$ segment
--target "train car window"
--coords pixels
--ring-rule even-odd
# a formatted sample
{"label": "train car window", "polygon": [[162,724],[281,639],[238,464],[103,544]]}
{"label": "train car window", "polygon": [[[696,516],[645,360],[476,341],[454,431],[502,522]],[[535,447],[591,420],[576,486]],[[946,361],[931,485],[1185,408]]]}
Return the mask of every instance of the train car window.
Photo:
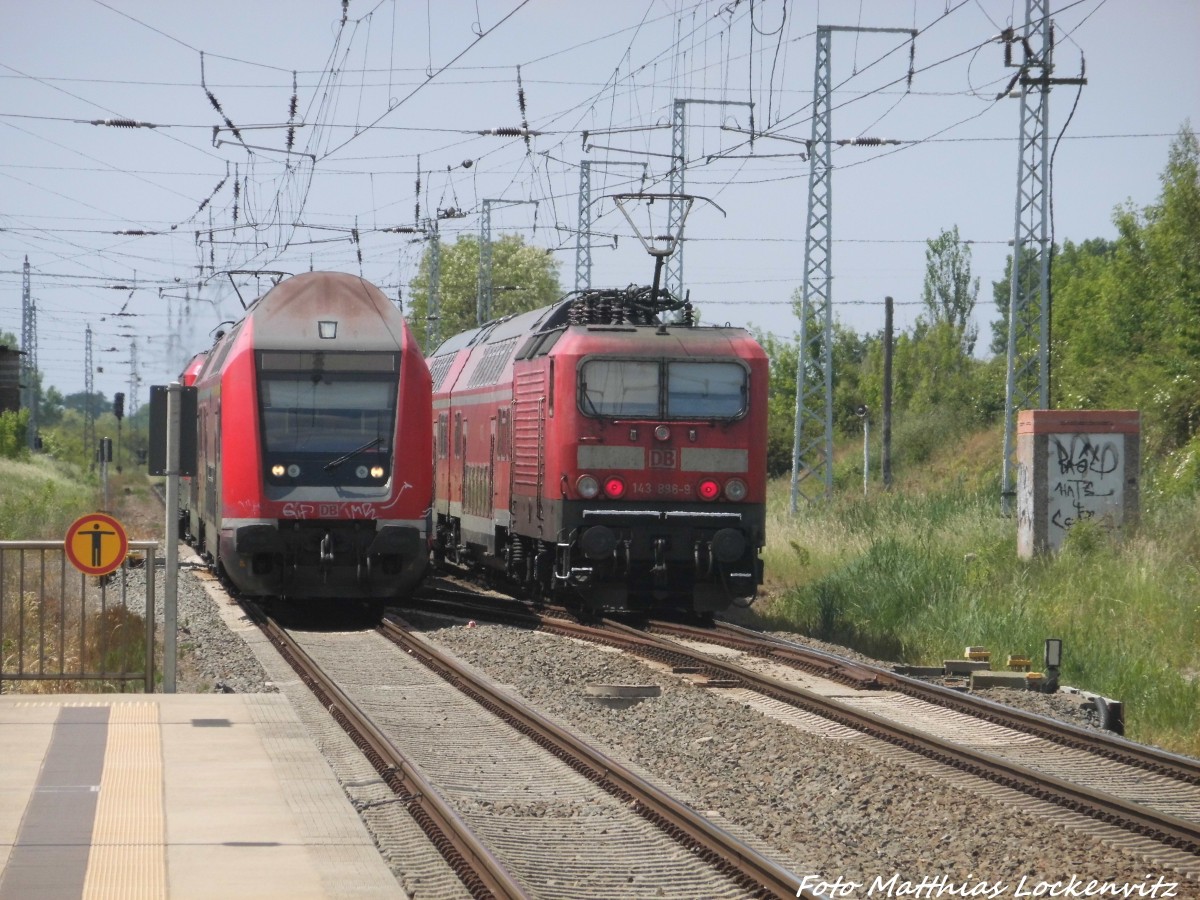
{"label": "train car window", "polygon": [[370,449],[377,454],[389,454],[396,420],[398,354],[388,353],[297,353],[264,351],[259,354],[259,392],[264,449],[269,454],[344,453],[376,438],[379,442]]}
{"label": "train car window", "polygon": [[629,360],[594,359],[584,362],[580,369],[579,390],[579,405],[584,414],[601,417],[636,418],[657,417],[660,409],[659,388],[659,363]]}
{"label": "train car window", "polygon": [[463,422],[461,413],[455,412],[455,418],[453,440],[453,455],[457,457],[461,456],[463,451],[462,443],[463,441]]}
{"label": "train car window", "polygon": [[224,335],[216,352],[213,356],[210,366],[206,366],[206,369],[216,372],[220,372],[226,357],[233,345],[240,330],[241,324],[240,322],[236,325],[232,326],[230,330]]}
{"label": "train car window", "polygon": [[326,372],[398,372],[398,354],[361,352],[356,353],[267,351],[260,351],[259,356],[260,371],[284,371],[310,373],[316,375]]}
{"label": "train car window", "polygon": [[732,418],[740,415],[745,411],[747,372],[740,364],[729,362],[667,361],[666,418]]}
{"label": "train car window", "polygon": [[447,443],[448,420],[447,414],[443,413],[438,416],[436,427],[436,433],[437,451],[438,457],[443,459],[447,457],[448,449]]}
{"label": "train car window", "polygon": [[509,459],[511,442],[510,414],[507,409],[499,409],[498,414],[497,443],[497,458],[504,460]]}

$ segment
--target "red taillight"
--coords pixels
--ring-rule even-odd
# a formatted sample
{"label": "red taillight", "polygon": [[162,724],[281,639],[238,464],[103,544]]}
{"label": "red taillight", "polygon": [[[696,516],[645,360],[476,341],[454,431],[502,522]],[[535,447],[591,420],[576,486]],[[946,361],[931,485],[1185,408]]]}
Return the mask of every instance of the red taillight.
{"label": "red taillight", "polygon": [[613,476],[606,478],[603,484],[604,492],[609,498],[616,499],[620,499],[624,495],[626,488],[625,483],[619,477]]}
{"label": "red taillight", "polygon": [[719,484],[716,480],[710,479],[706,479],[701,481],[698,487],[698,492],[701,499],[708,501],[712,501],[718,497],[721,489]]}

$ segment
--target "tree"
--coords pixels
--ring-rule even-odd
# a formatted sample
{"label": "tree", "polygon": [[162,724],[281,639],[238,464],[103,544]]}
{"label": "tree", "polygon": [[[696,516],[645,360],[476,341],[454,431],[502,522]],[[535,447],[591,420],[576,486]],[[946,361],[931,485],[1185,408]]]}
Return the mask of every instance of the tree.
{"label": "tree", "polygon": [[1187,124],[1172,141],[1161,177],[1162,191],[1156,202],[1140,210],[1127,203],[1115,209],[1113,220],[1119,234],[1114,242],[1086,242],[1078,248],[1066,244],[1054,274],[1052,352],[1056,405],[1142,409],[1147,450],[1171,450],[1185,445],[1200,432],[1200,144]]}
{"label": "tree", "polygon": [[[555,302],[563,294],[559,282],[559,264],[546,249],[527,245],[519,234],[505,234],[492,242],[493,318],[539,308]],[[442,340],[476,326],[480,246],[479,237],[472,235],[462,235],[452,244],[441,246],[439,261],[439,332]],[[410,288],[409,322],[426,354],[436,349],[427,345],[429,329],[429,251],[427,247]]]}
{"label": "tree", "polygon": [[62,399],[62,405],[65,409],[72,410],[85,414],[90,410],[94,417],[109,406],[109,402],[103,392],[94,392],[90,393],[81,391],[70,394]]}
{"label": "tree", "polygon": [[[768,471],[771,477],[791,472],[795,425],[796,383],[798,359],[798,333],[790,340],[750,328],[768,356],[770,368],[768,407]],[[861,403],[874,404],[878,401],[863,384],[864,363],[870,347],[878,343],[878,337],[863,337],[835,320],[832,325],[833,415],[835,429],[845,434],[855,434],[862,426],[853,410]],[[807,376],[813,383],[823,384],[820,361],[809,359]],[[798,317],[802,308],[802,290],[797,288],[791,298]],[[812,316],[807,329],[810,334],[820,326]]]}
{"label": "tree", "polygon": [[971,277],[971,247],[961,241],[957,224],[950,230],[943,230],[937,238],[927,241],[926,258],[926,271],[922,294],[922,299],[931,325],[947,324],[958,334],[965,353],[969,355],[973,350],[978,331],[971,318],[979,292],[979,279]]}
{"label": "tree", "polygon": [[42,397],[39,406],[39,425],[44,426],[52,426],[61,422],[64,410],[64,397],[56,387],[50,386]]}

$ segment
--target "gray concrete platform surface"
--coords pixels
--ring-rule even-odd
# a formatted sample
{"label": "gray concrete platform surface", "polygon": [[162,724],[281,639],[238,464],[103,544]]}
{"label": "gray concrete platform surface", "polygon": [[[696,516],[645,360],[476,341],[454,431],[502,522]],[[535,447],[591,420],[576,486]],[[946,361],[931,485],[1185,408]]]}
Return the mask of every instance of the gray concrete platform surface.
{"label": "gray concrete platform surface", "polygon": [[349,801],[283,694],[209,695],[0,695],[0,900],[40,898],[282,898],[405,897]]}

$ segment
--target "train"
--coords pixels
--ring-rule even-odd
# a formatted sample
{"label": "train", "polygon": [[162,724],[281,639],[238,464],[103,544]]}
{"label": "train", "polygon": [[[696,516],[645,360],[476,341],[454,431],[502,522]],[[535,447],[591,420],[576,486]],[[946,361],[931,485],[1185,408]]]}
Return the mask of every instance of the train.
{"label": "train", "polygon": [[211,349],[193,358],[179,379],[197,390],[197,473],[183,488],[181,529],[200,554],[241,594],[254,597],[357,600],[380,606],[414,589],[428,564],[432,479],[431,380],[426,362],[402,312],[375,286],[353,274],[312,272],[285,278],[248,306],[243,318],[219,335]]}
{"label": "train", "polygon": [[433,382],[432,422],[434,439],[433,560],[471,566],[515,584],[538,600],[553,598],[590,613],[681,611],[702,617],[753,601],[763,577],[761,553],[765,538],[768,358],[753,336],[741,327],[698,325],[690,305],[659,289],[657,275],[653,286],[576,291],[551,306],[498,319],[448,339],[427,356]]}

